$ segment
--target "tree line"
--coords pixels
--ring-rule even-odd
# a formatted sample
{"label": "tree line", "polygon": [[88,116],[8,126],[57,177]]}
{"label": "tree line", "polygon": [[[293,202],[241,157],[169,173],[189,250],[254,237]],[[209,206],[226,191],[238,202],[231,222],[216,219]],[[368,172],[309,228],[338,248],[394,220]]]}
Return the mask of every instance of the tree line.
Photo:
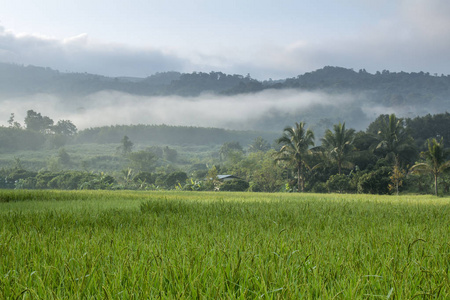
{"label": "tree line", "polygon": [[242,131],[217,128],[209,128],[186,126],[154,125],[118,125],[97,127],[80,130],[69,120],[60,120],[56,122],[51,118],[33,110],[28,110],[22,126],[16,119],[13,112],[9,118],[7,127],[0,127],[0,153],[4,153],[25,150],[37,150],[45,148],[58,148],[68,143],[77,144],[94,143],[104,144],[117,143],[125,136],[136,142],[154,145],[214,145],[232,141],[237,141],[244,144],[259,136],[271,140],[276,137],[276,133],[260,131]]}
{"label": "tree line", "polygon": [[[381,115],[370,124],[366,130],[358,132],[342,123],[335,124],[324,132],[322,138],[316,140],[314,132],[302,121],[285,128],[272,143],[260,136],[253,138],[252,142],[243,146],[240,141],[227,141],[206,161],[196,161],[180,164],[178,152],[167,146],[154,146],[134,151],[134,139],[127,136],[126,128],[145,130],[145,126],[116,126],[106,127],[108,132],[114,133],[118,156],[124,163],[121,170],[109,175],[85,170],[70,170],[70,156],[60,147],[56,163],[67,168],[52,168],[35,172],[27,171],[19,164],[11,168],[1,170],[2,186],[9,188],[66,188],[149,189],[225,190],[241,190],[271,192],[282,191],[360,193],[389,194],[402,192],[425,193],[448,193],[450,189],[448,154],[444,142],[449,140],[450,113],[412,118],[398,118],[395,114]],[[30,109],[22,127],[11,116],[7,130],[31,140],[41,141],[41,137],[64,137],[74,141],[81,135],[71,121],[59,121],[55,124],[53,120]],[[218,176],[224,174],[234,175],[240,179],[227,182],[220,180]],[[13,142],[1,134],[5,130],[0,130],[1,146]],[[89,129],[89,133],[94,137],[103,130]],[[168,127],[172,132],[176,132],[177,127]],[[182,127],[181,133],[188,128]],[[96,142],[102,142],[99,137]]]}
{"label": "tree line", "polygon": [[[399,188],[403,183],[403,179],[407,173],[432,176],[434,180],[434,194],[438,195],[438,180],[440,175],[445,173],[450,168],[450,161],[446,160],[450,153],[444,147],[444,137],[438,138],[434,137],[426,140],[427,150],[421,152],[419,161],[415,162],[418,154],[413,139],[406,129],[404,121],[391,114],[387,119],[383,116],[384,122],[381,122],[376,135],[369,135],[365,138],[373,139],[367,149],[357,149],[354,144],[356,136],[354,129],[346,129],[344,124],[335,124],[332,130],[328,129],[323,137],[321,146],[314,148],[314,134],[311,130],[306,128],[304,122],[296,123],[294,127],[286,127],[282,136],[276,141],[283,146],[275,154],[275,160],[285,162],[296,171],[297,182],[296,189],[301,192],[305,191],[306,168],[314,172],[314,169],[330,169],[330,164],[337,168],[337,174],[330,175],[326,183],[328,188],[332,188],[336,182],[339,192],[351,190],[351,175],[357,177],[358,188],[363,192],[376,192],[381,194],[391,192],[399,193]],[[359,155],[361,151],[370,151],[376,159],[376,164],[374,170],[367,168],[363,171],[355,165],[353,157]],[[384,187],[382,179],[369,180],[384,169]],[[349,169],[357,174],[343,175],[343,169]],[[313,158],[315,156],[320,158],[318,160]]]}

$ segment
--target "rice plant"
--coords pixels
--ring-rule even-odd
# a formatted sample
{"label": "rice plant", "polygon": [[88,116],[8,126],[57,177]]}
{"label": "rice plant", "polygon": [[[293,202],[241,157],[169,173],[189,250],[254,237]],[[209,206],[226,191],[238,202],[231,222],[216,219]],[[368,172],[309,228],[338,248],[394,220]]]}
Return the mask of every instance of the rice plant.
{"label": "rice plant", "polygon": [[0,191],[0,299],[77,299],[81,298],[144,299],[162,298],[167,299],[257,299],[445,299],[450,297],[450,203],[449,199],[420,196],[391,196],[294,194],[97,191]]}

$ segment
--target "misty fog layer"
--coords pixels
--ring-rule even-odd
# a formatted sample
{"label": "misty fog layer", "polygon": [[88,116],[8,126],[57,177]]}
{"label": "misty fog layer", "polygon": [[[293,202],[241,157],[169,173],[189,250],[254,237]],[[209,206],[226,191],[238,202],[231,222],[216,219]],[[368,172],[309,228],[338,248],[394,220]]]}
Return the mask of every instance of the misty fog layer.
{"label": "misty fog layer", "polygon": [[279,130],[290,123],[279,124],[280,128],[272,128],[266,121],[277,119],[276,123],[281,123],[279,119],[303,117],[310,108],[319,106],[328,108],[329,116],[325,115],[321,118],[336,117],[335,113],[340,107],[351,105],[355,100],[353,95],[334,95],[318,92],[300,92],[296,90],[266,90],[255,94],[244,94],[232,96],[221,96],[206,94],[196,97],[167,96],[163,97],[148,97],[132,95],[118,92],[104,91],[69,101],[52,95],[37,94],[31,97],[3,100],[0,115],[3,125],[7,121],[11,113],[15,113],[16,121],[22,123],[28,109],[32,109],[55,120],[69,119],[80,129],[91,127],[120,124],[158,124],[205,127],[216,127],[232,129]]}
{"label": "misty fog layer", "polygon": [[368,101],[364,93],[346,94],[318,92],[309,92],[292,89],[276,90],[272,89],[256,93],[225,96],[206,94],[196,97],[166,96],[157,97],[139,96],[113,91],[104,91],[82,97],[68,98],[45,94],[37,94],[33,96],[0,100],[1,105],[0,116],[1,124],[6,125],[11,113],[15,113],[15,120],[23,125],[27,110],[31,109],[51,118],[56,122],[60,120],[70,120],[80,129],[99,126],[141,124],[158,125],[162,124],[178,126],[213,127],[242,130],[280,131],[286,126],[291,126],[295,122],[304,121],[316,131],[316,135],[320,136],[324,130],[339,122],[346,122],[347,126],[360,130],[365,130],[367,125],[375,119],[379,114],[395,113],[400,116],[409,117],[432,112],[428,108],[412,107],[405,106],[388,108]]}

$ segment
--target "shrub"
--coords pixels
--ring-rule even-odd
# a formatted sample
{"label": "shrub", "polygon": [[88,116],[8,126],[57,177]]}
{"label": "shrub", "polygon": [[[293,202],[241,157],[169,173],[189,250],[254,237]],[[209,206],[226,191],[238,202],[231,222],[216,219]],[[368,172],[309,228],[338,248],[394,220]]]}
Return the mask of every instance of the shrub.
{"label": "shrub", "polygon": [[116,189],[115,184],[117,183],[115,179],[112,176],[100,174],[100,175],[92,177],[92,179],[81,184],[79,188],[79,189],[96,190],[105,190]]}
{"label": "shrub", "polygon": [[351,179],[346,175],[337,175],[339,174],[335,175],[330,176],[330,177],[326,183],[326,185],[327,189],[331,192],[346,193],[351,192],[352,188],[351,187]]}
{"label": "shrub", "polygon": [[390,167],[382,167],[374,171],[364,174],[359,178],[358,185],[358,193],[382,194],[390,194],[389,185],[391,181],[390,177],[391,169]]}
{"label": "shrub", "polygon": [[312,187],[311,191],[314,193],[327,193],[328,191],[327,184],[323,182],[318,182]]}
{"label": "shrub", "polygon": [[220,186],[220,190],[223,191],[246,191],[249,187],[249,183],[243,180],[237,179],[233,179],[235,180],[226,181]]}
{"label": "shrub", "polygon": [[187,179],[188,178],[186,173],[181,171],[176,171],[164,176],[163,183],[165,187],[169,188],[173,188],[179,184],[184,185]]}
{"label": "shrub", "polygon": [[14,182],[19,180],[20,179],[25,179],[31,177],[35,177],[37,173],[35,172],[29,171],[22,169],[13,169],[7,176],[7,181],[10,182]]}
{"label": "shrub", "polygon": [[71,190],[78,189],[81,184],[89,180],[94,176],[88,173],[87,173],[72,171],[68,171],[60,174],[52,179],[48,182],[48,187],[52,189],[64,189]]}
{"label": "shrub", "polygon": [[16,185],[20,180],[24,180],[28,178],[36,176],[36,172],[27,171],[21,168],[12,168],[10,169],[1,169],[0,172],[0,188],[3,189],[13,189],[17,186]]}
{"label": "shrub", "polygon": [[16,182],[15,187],[17,189],[35,189],[36,187],[36,178],[34,177],[30,177],[25,179],[20,179]]}
{"label": "shrub", "polygon": [[133,182],[140,184],[142,183],[151,184],[155,183],[155,177],[149,172],[140,172],[135,176],[133,178]]}

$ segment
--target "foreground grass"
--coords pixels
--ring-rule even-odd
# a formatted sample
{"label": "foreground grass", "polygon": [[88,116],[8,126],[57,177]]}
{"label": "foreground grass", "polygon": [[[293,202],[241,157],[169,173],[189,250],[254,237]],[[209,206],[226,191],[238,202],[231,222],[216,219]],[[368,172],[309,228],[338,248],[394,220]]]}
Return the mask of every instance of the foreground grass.
{"label": "foreground grass", "polygon": [[450,199],[419,196],[385,197],[381,196],[351,195],[162,192],[48,191],[0,191],[0,299],[50,299],[97,298],[120,299],[168,298],[309,299],[407,299],[450,298]]}

